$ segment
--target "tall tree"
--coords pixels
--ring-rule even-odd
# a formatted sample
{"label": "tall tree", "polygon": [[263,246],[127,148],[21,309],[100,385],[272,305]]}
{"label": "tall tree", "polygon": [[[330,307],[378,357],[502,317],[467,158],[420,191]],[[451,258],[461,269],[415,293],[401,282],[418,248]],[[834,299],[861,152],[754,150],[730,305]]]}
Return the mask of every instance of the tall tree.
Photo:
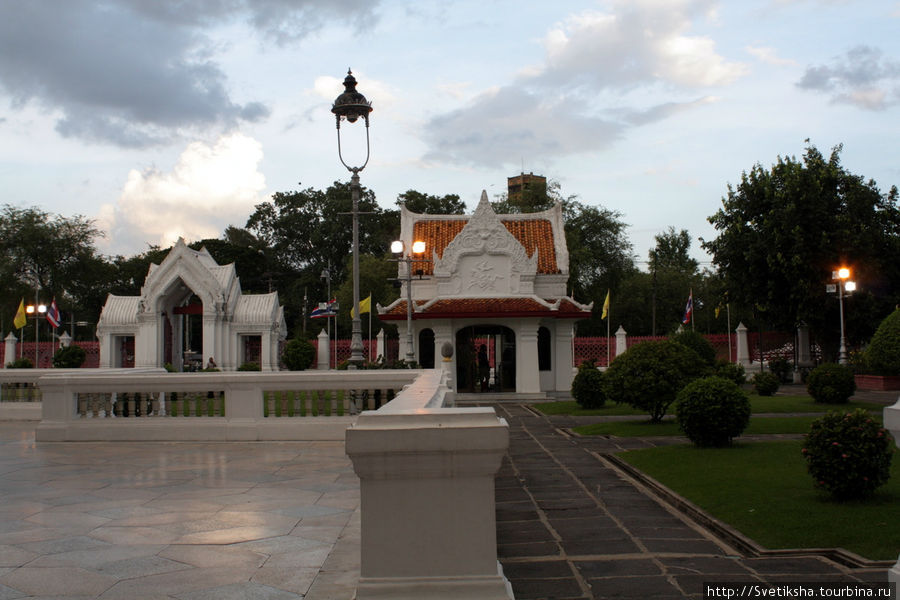
{"label": "tall tree", "polygon": [[698,261],[689,256],[691,238],[687,230],[683,229],[676,233],[674,226],[670,226],[665,232],[655,235],[656,246],[649,251],[649,265],[651,272],[669,269],[688,275],[692,275],[696,273],[699,265]]}
{"label": "tall tree", "polygon": [[[870,299],[854,298],[860,305],[869,304],[874,312],[866,317],[872,323],[877,323],[900,298],[900,216],[896,186],[883,195],[875,183],[847,171],[840,163],[841,146],[835,147],[827,160],[814,146],[809,146],[801,159],[779,157],[777,163],[767,170],[759,164],[743,174],[737,187],[729,186],[722,208],[708,219],[718,232],[717,238],[702,243],[725,280],[731,298],[756,307],[763,321],[773,326],[789,330],[801,319],[815,331],[828,332],[824,338],[830,340],[837,323],[837,303],[826,296],[825,283],[831,283],[831,272],[842,265],[850,266],[862,292],[854,296],[870,295]],[[854,330],[851,334],[864,339],[871,334],[871,327]]]}

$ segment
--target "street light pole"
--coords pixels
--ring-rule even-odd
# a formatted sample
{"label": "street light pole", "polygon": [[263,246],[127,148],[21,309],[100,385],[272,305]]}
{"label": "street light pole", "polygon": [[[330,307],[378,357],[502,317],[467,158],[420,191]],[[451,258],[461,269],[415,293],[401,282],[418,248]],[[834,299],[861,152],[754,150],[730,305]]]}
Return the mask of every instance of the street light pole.
{"label": "street light pole", "polygon": [[[366,100],[365,96],[356,90],[357,83],[349,69],[344,81],[345,91],[337,97],[331,110],[336,116],[338,151],[341,162],[351,173],[352,223],[353,281],[353,307],[349,368],[354,369],[363,364],[363,348],[359,300],[359,241],[358,226],[360,189],[359,174],[365,167],[369,159],[370,152],[369,135],[369,114],[373,110],[370,102]],[[364,119],[366,131],[366,158],[361,166],[350,166],[344,161],[341,150],[341,140],[340,127],[342,119],[352,124],[360,118]]]}
{"label": "street light pole", "polygon": [[424,253],[425,249],[425,242],[421,241],[415,241],[412,245],[411,252],[406,252],[407,248],[403,242],[398,240],[391,243],[391,252],[398,256],[395,260],[405,264],[406,269],[407,321],[407,340],[406,363],[411,366],[416,359],[412,326],[412,290],[411,286],[412,278],[412,261],[422,262],[423,258],[413,259],[413,254],[419,255]]}
{"label": "street light pole", "polygon": [[844,291],[851,292],[855,290],[855,282],[851,281],[847,281],[850,275],[850,269],[843,267],[836,272],[836,278],[838,282],[839,311],[840,319],[840,344],[838,362],[842,365],[848,365],[848,357],[846,345],[844,310]]}

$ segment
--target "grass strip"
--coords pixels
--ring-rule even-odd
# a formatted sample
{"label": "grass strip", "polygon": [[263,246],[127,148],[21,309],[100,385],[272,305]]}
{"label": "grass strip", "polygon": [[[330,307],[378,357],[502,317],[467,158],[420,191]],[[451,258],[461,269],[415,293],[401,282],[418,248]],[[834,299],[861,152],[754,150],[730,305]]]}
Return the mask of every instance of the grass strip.
{"label": "grass strip", "polygon": [[895,452],[890,481],[866,501],[837,502],[828,494],[814,487],[801,454],[802,441],[775,441],[739,444],[725,449],[699,449],[693,446],[672,446],[630,451],[619,455],[627,462],[668,487],[720,520],[725,522],[765,547],[771,549],[829,547],[841,547],[872,560],[894,560],[900,547],[900,530],[895,526],[900,520],[900,460]]}
{"label": "grass strip", "polygon": [[[674,420],[667,419],[661,423],[652,423],[648,420],[636,421],[621,421],[598,423],[576,427],[572,430],[581,435],[597,435],[623,437],[646,437],[675,436],[684,435]],[[812,421],[820,417],[810,416],[774,417],[751,417],[750,424],[743,434],[748,435],[775,434],[806,434],[809,430]],[[872,415],[876,421],[881,422],[881,415]]]}

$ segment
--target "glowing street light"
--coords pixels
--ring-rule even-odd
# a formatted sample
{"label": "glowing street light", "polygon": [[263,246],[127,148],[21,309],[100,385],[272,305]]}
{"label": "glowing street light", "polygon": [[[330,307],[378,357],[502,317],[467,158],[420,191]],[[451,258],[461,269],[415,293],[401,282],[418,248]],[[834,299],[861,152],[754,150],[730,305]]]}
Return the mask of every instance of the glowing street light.
{"label": "glowing street light", "polygon": [[38,356],[39,342],[39,320],[41,316],[47,312],[47,306],[43,304],[30,304],[26,306],[26,314],[35,318],[35,358],[34,367],[38,369],[39,354]]}
{"label": "glowing street light", "polygon": [[[424,241],[413,241],[410,253],[406,253],[406,248],[403,241],[398,240],[391,243],[391,252],[398,257],[393,260],[404,263],[406,267],[407,318],[407,343],[406,362],[410,364],[415,361],[415,355],[413,343],[412,323],[412,296],[411,292],[412,270],[412,262],[421,262],[425,260],[422,256],[425,253],[426,245]],[[418,255],[417,259],[412,255]],[[421,270],[417,274],[421,274]]]}
{"label": "glowing street light", "polygon": [[848,280],[851,274],[850,268],[842,267],[832,274],[833,279],[838,281],[837,285],[839,300],[840,328],[840,345],[838,363],[844,365],[848,364],[848,359],[846,345],[844,311],[844,297],[845,293],[850,293],[856,290],[856,282]]}

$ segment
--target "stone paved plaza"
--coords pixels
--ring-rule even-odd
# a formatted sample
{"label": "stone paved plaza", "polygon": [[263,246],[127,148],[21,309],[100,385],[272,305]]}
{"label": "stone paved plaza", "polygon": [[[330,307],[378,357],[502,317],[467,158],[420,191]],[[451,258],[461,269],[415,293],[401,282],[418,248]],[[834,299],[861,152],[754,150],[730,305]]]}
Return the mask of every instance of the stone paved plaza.
{"label": "stone paved plaza", "polygon": [[359,482],[340,442],[242,443],[34,443],[34,423],[0,422],[0,599],[31,598],[175,598],[189,600],[247,598],[340,600],[352,598],[358,574],[359,532]]}

